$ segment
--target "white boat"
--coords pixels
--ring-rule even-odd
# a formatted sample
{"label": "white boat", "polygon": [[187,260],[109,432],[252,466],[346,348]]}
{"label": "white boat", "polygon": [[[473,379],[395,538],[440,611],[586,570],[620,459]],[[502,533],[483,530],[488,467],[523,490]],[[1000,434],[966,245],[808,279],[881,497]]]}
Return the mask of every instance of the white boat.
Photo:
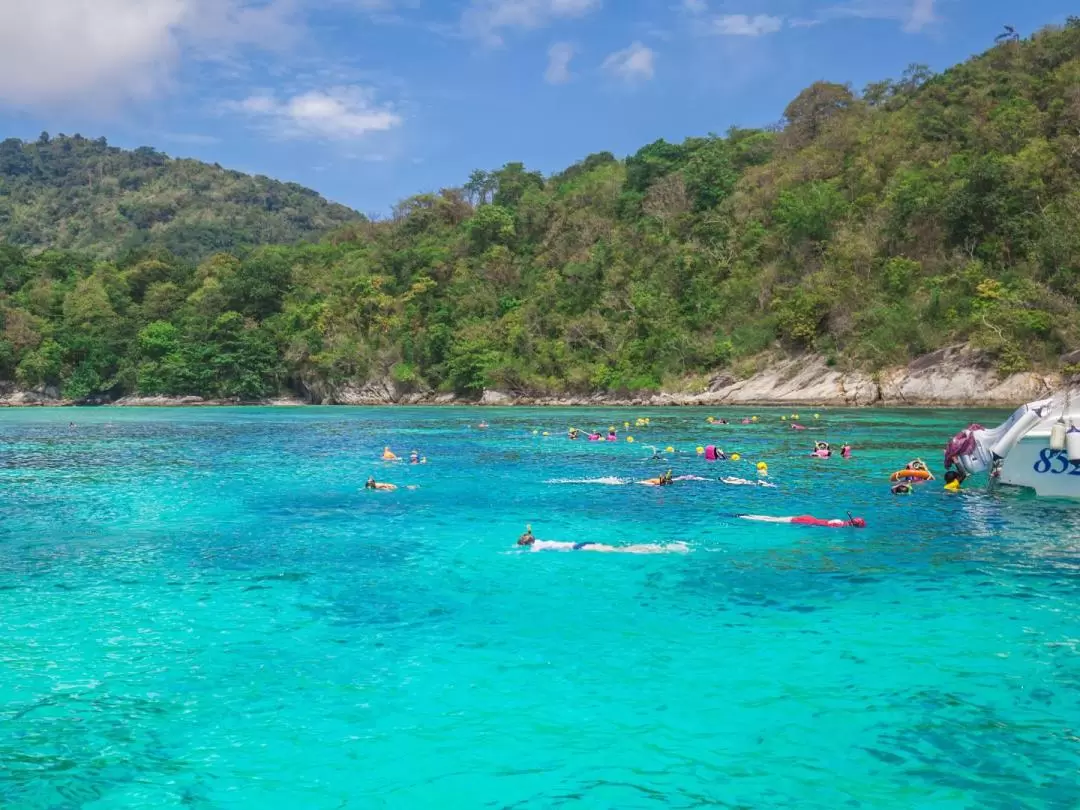
{"label": "white boat", "polygon": [[1039,497],[1080,499],[1080,392],[1064,392],[1050,398],[1026,404],[1015,411],[1010,418],[996,428],[988,429],[974,423],[951,439],[945,453],[946,468],[954,466],[968,476],[986,471],[1001,484],[1033,489]]}

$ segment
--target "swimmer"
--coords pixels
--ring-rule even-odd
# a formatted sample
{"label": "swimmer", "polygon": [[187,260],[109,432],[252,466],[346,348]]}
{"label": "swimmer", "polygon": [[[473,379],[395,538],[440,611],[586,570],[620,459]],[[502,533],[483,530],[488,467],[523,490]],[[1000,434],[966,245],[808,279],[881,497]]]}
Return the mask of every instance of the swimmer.
{"label": "swimmer", "polygon": [[906,482],[900,482],[891,487],[891,492],[895,495],[909,495],[913,493],[914,489],[912,485]]}
{"label": "swimmer", "polygon": [[736,477],[722,477],[718,480],[722,483],[729,485],[755,486],[767,488],[778,488],[776,484],[763,480],[752,480]]}
{"label": "swimmer", "polygon": [[384,448],[382,456],[382,460],[387,461],[395,461],[399,459],[391,450],[389,446]]}
{"label": "swimmer", "polygon": [[617,433],[614,427],[610,428],[607,436],[606,441],[613,442],[617,441]]}
{"label": "swimmer", "polygon": [[570,428],[568,432],[568,438],[572,440],[577,440],[580,434],[577,428]]}
{"label": "swimmer", "polygon": [[377,491],[395,491],[398,486],[387,483],[377,482],[374,477],[370,477],[365,484],[365,489]]}
{"label": "swimmer", "polygon": [[840,453],[843,459],[850,459],[852,456],[852,448],[850,444],[846,443],[842,445]]}
{"label": "swimmer", "polygon": [[961,491],[961,485],[964,479],[963,475],[955,471],[951,470],[945,474],[945,490],[953,493]]}
{"label": "swimmer", "polygon": [[421,458],[417,450],[413,450],[410,454],[409,463],[412,464],[418,464],[422,463]]}
{"label": "swimmer", "polygon": [[777,523],[838,528],[845,527],[862,528],[866,527],[866,520],[849,516],[848,520],[833,519],[829,520],[816,518],[806,515],[791,517],[777,517],[740,514],[737,518],[762,522]]}
{"label": "swimmer", "polygon": [[524,533],[519,538],[516,545],[523,546],[529,546],[535,543],[536,539],[532,531],[531,525],[527,525]]}
{"label": "swimmer", "polygon": [[486,421],[482,421],[477,425],[478,429],[486,429],[490,426],[486,422]]}
{"label": "swimmer", "polygon": [[650,486],[659,486],[659,487],[672,485],[674,480],[672,474],[672,470],[669,470],[657,478],[643,480],[638,482],[640,484]]}
{"label": "swimmer", "polygon": [[562,552],[577,551],[585,551],[605,553],[646,554],[681,553],[689,553],[690,549],[685,543],[673,543],[668,545],[650,544],[635,544],[624,546],[616,546],[590,541],[575,543],[555,541],[541,541],[533,537],[527,542],[522,542],[524,535],[518,540],[518,545],[527,547],[531,551],[558,551]]}

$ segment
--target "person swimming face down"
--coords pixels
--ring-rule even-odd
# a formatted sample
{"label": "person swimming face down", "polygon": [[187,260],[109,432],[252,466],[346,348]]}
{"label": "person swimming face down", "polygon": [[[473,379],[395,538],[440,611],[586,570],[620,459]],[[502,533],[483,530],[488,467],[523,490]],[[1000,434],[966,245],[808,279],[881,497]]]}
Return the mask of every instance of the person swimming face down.
{"label": "person swimming face down", "polygon": [[373,490],[377,488],[377,483],[374,477],[370,477],[365,484],[365,488]]}
{"label": "person swimming face down", "polygon": [[519,538],[516,545],[523,546],[532,546],[536,541],[536,539],[532,532],[531,525],[527,525],[526,530]]}

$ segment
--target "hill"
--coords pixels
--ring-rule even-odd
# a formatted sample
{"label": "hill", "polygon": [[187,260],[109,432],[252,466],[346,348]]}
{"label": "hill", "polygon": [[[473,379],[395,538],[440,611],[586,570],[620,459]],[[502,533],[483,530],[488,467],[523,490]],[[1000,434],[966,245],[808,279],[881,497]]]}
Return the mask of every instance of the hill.
{"label": "hill", "polygon": [[0,143],[0,239],[21,247],[77,249],[104,257],[150,246],[162,247],[180,258],[197,261],[216,251],[244,249],[256,245],[299,241],[360,218],[356,211],[326,201],[316,193],[301,186],[248,175],[193,160],[173,159],[146,146],[132,151],[110,147],[104,139],[89,140],[78,135],[51,138],[45,133],[33,144],[10,138]]}
{"label": "hill", "polygon": [[[391,379],[400,387],[476,393],[485,388],[544,393],[647,391],[701,385],[716,374],[742,379],[786,356],[813,353],[833,369],[872,375],[949,345],[965,344],[1001,373],[1059,367],[1080,342],[1080,18],[1022,40],[1009,40],[937,76],[915,65],[898,80],[876,83],[857,93],[847,86],[815,82],[789,104],[780,127],[651,144],[624,160],[598,153],[548,179],[517,164],[475,173],[463,187],[405,199],[386,222],[352,222],[317,244],[261,248],[242,256],[214,255],[195,268],[162,252],[128,253],[118,265],[56,250],[32,256],[10,246],[0,254],[1,378],[16,378],[23,386],[56,386],[75,397],[97,392],[259,397],[287,389],[320,398],[376,380]],[[43,217],[40,227],[60,233],[64,218]]]}

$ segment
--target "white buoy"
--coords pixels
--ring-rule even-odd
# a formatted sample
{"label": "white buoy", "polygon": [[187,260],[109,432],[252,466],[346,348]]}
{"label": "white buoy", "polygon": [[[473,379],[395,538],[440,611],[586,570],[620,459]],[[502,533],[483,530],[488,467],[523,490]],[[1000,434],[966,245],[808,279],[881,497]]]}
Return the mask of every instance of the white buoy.
{"label": "white buoy", "polygon": [[1065,449],[1066,441],[1066,425],[1064,420],[1060,420],[1052,426],[1050,436],[1050,449],[1056,451],[1060,451]]}
{"label": "white buoy", "polygon": [[1065,446],[1067,457],[1070,462],[1080,462],[1080,428],[1077,428],[1075,424],[1071,424],[1066,436]]}

